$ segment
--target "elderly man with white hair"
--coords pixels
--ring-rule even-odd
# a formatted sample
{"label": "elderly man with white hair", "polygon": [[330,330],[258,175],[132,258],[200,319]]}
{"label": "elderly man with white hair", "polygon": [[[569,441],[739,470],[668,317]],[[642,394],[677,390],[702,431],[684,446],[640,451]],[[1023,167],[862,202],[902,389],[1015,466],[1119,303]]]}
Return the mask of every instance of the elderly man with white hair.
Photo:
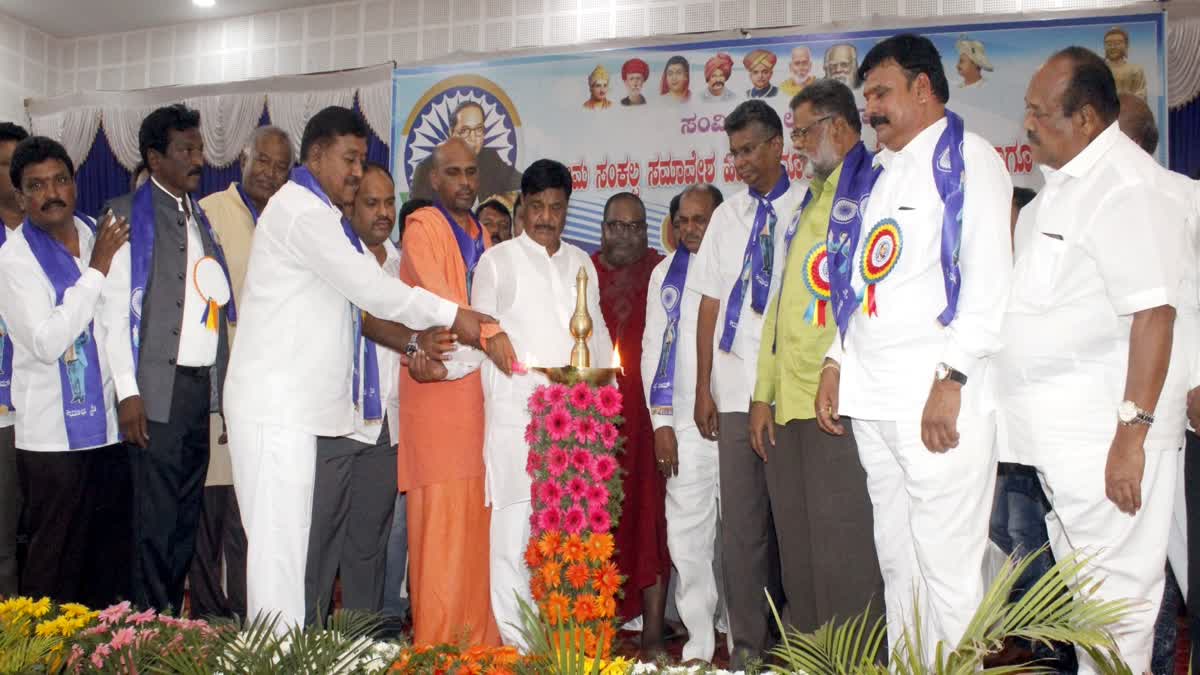
{"label": "elderly man with white hair", "polygon": [[984,85],[983,71],[993,72],[994,68],[987,57],[985,47],[981,41],[967,39],[967,35],[963,35],[956,41],[956,47],[959,54],[956,70],[963,79],[959,86],[963,88],[980,88]]}
{"label": "elderly man with white hair", "polygon": [[[210,459],[203,498],[200,531],[197,536],[196,551],[189,577],[192,616],[244,616],[246,612],[246,538],[233,485],[229,449],[222,416],[213,413],[210,423]],[[247,267],[255,225],[267,202],[287,180],[293,161],[292,145],[286,132],[276,126],[262,126],[255,130],[243,151],[241,159],[242,180],[233,182],[226,190],[209,195],[199,201],[224,249],[235,300],[240,294]],[[236,329],[231,325],[228,332],[231,346]]]}

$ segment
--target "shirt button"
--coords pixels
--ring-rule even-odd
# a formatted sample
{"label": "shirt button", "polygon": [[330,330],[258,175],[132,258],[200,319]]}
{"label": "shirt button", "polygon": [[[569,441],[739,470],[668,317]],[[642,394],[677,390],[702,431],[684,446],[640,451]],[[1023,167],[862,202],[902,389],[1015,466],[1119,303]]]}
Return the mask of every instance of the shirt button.
{"label": "shirt button", "polygon": [[176,336],[180,335],[180,332],[178,328],[172,330],[172,334]]}
{"label": "shirt button", "polygon": [[176,359],[174,358],[170,358],[168,361],[170,365],[175,365],[176,361]]}
{"label": "shirt button", "polygon": [[178,279],[182,280],[185,278],[185,274],[181,272],[177,274],[178,278]]}
{"label": "shirt button", "polygon": [[178,249],[180,252],[184,252],[186,249],[186,245],[182,244],[181,244]]}
{"label": "shirt button", "polygon": [[177,307],[182,307],[183,305],[183,301],[178,299],[176,303]]}

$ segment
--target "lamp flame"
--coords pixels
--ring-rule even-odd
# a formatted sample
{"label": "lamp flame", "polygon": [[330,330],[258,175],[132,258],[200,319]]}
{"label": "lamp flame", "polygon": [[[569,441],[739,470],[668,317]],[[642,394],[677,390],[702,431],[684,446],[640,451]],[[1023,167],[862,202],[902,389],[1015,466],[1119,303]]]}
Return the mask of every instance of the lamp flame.
{"label": "lamp flame", "polygon": [[619,340],[614,346],[613,351],[612,368],[616,369],[623,375],[624,375],[619,348]]}

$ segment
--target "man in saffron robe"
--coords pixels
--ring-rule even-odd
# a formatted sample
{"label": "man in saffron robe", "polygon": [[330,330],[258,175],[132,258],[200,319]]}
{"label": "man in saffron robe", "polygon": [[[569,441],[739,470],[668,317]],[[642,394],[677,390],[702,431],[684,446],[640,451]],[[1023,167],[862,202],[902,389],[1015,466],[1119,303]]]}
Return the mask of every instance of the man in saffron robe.
{"label": "man in saffron robe", "polygon": [[[469,645],[499,645],[500,637],[491,609],[488,571],[490,510],[485,504],[483,449],[484,434],[483,395],[476,354],[473,368],[456,361],[447,363],[446,369],[464,368],[448,374],[448,382],[420,383],[406,369],[400,376],[399,490],[407,492],[407,506],[414,644],[457,642],[465,636]],[[480,184],[476,155],[463,139],[453,137],[435,150],[430,179],[437,198],[434,205],[417,210],[406,219],[400,277],[404,282],[465,306],[469,296],[475,265],[492,240],[471,211]]]}
{"label": "man in saffron robe", "polygon": [[608,332],[622,353],[624,370],[617,383],[623,397],[625,451],[618,456],[622,467],[625,498],[622,517],[615,531],[618,567],[626,578],[619,614],[625,622],[643,616],[642,655],[662,649],[666,594],[671,568],[666,536],[665,495],[665,478],[656,468],[653,431],[644,397],[641,368],[641,349],[646,317],[646,300],[651,274],[663,256],[648,246],[646,214],[640,198],[624,191],[609,198],[604,210],[601,249],[591,257],[599,275],[600,305]]}

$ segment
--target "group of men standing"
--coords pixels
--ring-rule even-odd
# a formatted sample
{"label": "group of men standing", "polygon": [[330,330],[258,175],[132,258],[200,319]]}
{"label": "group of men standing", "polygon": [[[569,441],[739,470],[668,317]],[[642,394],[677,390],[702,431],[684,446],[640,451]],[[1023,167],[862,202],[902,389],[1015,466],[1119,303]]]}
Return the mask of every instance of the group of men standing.
{"label": "group of men standing", "polygon": [[[146,607],[180,608],[190,567],[193,608],[216,614],[278,614],[281,625],[324,622],[340,572],[344,607],[383,608],[397,490],[406,494],[414,641],[522,644],[519,598],[531,603],[524,553],[533,513],[524,436],[538,366],[560,366],[570,352],[577,273],[587,272],[593,366],[607,366],[622,351],[624,515],[615,533],[618,565],[626,580],[620,618],[641,621],[644,650],[662,648],[669,577],[678,572],[677,608],[688,631],[685,660],[712,660],[723,588],[734,668],[759,659],[771,645],[766,587],[790,625],[805,631],[869,607],[885,617],[891,646],[919,627],[929,662],[939,641],[957,643],[984,594],[982,571],[998,458],[1035,467],[1052,511],[1046,519],[1053,554],[1088,553],[1100,598],[1146,600],[1111,629],[1133,671],[1147,670],[1183,448],[1197,334],[1195,202],[1116,123],[1120,106],[1112,73],[1101,58],[1083,48],[1062,49],[1039,68],[1026,93],[1025,129],[1048,182],[1010,231],[1011,179],[993,148],[947,108],[950,87],[932,42],[907,33],[878,42],[860,64],[865,114],[847,84],[830,78],[808,83],[793,97],[791,142],[814,172],[807,189],[787,177],[783,122],[766,102],[746,100],[724,122],[741,189],[727,198],[710,185],[686,188],[671,219],[678,247],[665,259],[648,246],[645,208],[636,194],[618,193],[604,207],[601,249],[591,257],[562,238],[572,186],[569,170],[556,160],[536,160],[520,175],[520,234],[500,236],[473,211],[480,192],[480,149],[459,136],[438,146],[424,167],[433,201],[404,218],[401,252],[387,239],[397,216],[388,170],[366,162],[366,126],[350,109],[326,107],[307,123],[294,167],[292,139],[274,126],[258,130],[243,155],[243,180],[197,203],[192,197],[203,161],[199,114],[179,104],[151,112],[138,135],[150,180],[108,206],[99,223],[75,211],[74,164],[59,143],[0,126],[0,149],[11,154],[11,169],[0,183],[0,314],[5,320],[0,416],[1,486],[0,594],[16,593],[11,513],[21,512],[30,538],[20,592],[100,605],[126,597]],[[885,149],[873,156],[860,139],[864,120]]]}

